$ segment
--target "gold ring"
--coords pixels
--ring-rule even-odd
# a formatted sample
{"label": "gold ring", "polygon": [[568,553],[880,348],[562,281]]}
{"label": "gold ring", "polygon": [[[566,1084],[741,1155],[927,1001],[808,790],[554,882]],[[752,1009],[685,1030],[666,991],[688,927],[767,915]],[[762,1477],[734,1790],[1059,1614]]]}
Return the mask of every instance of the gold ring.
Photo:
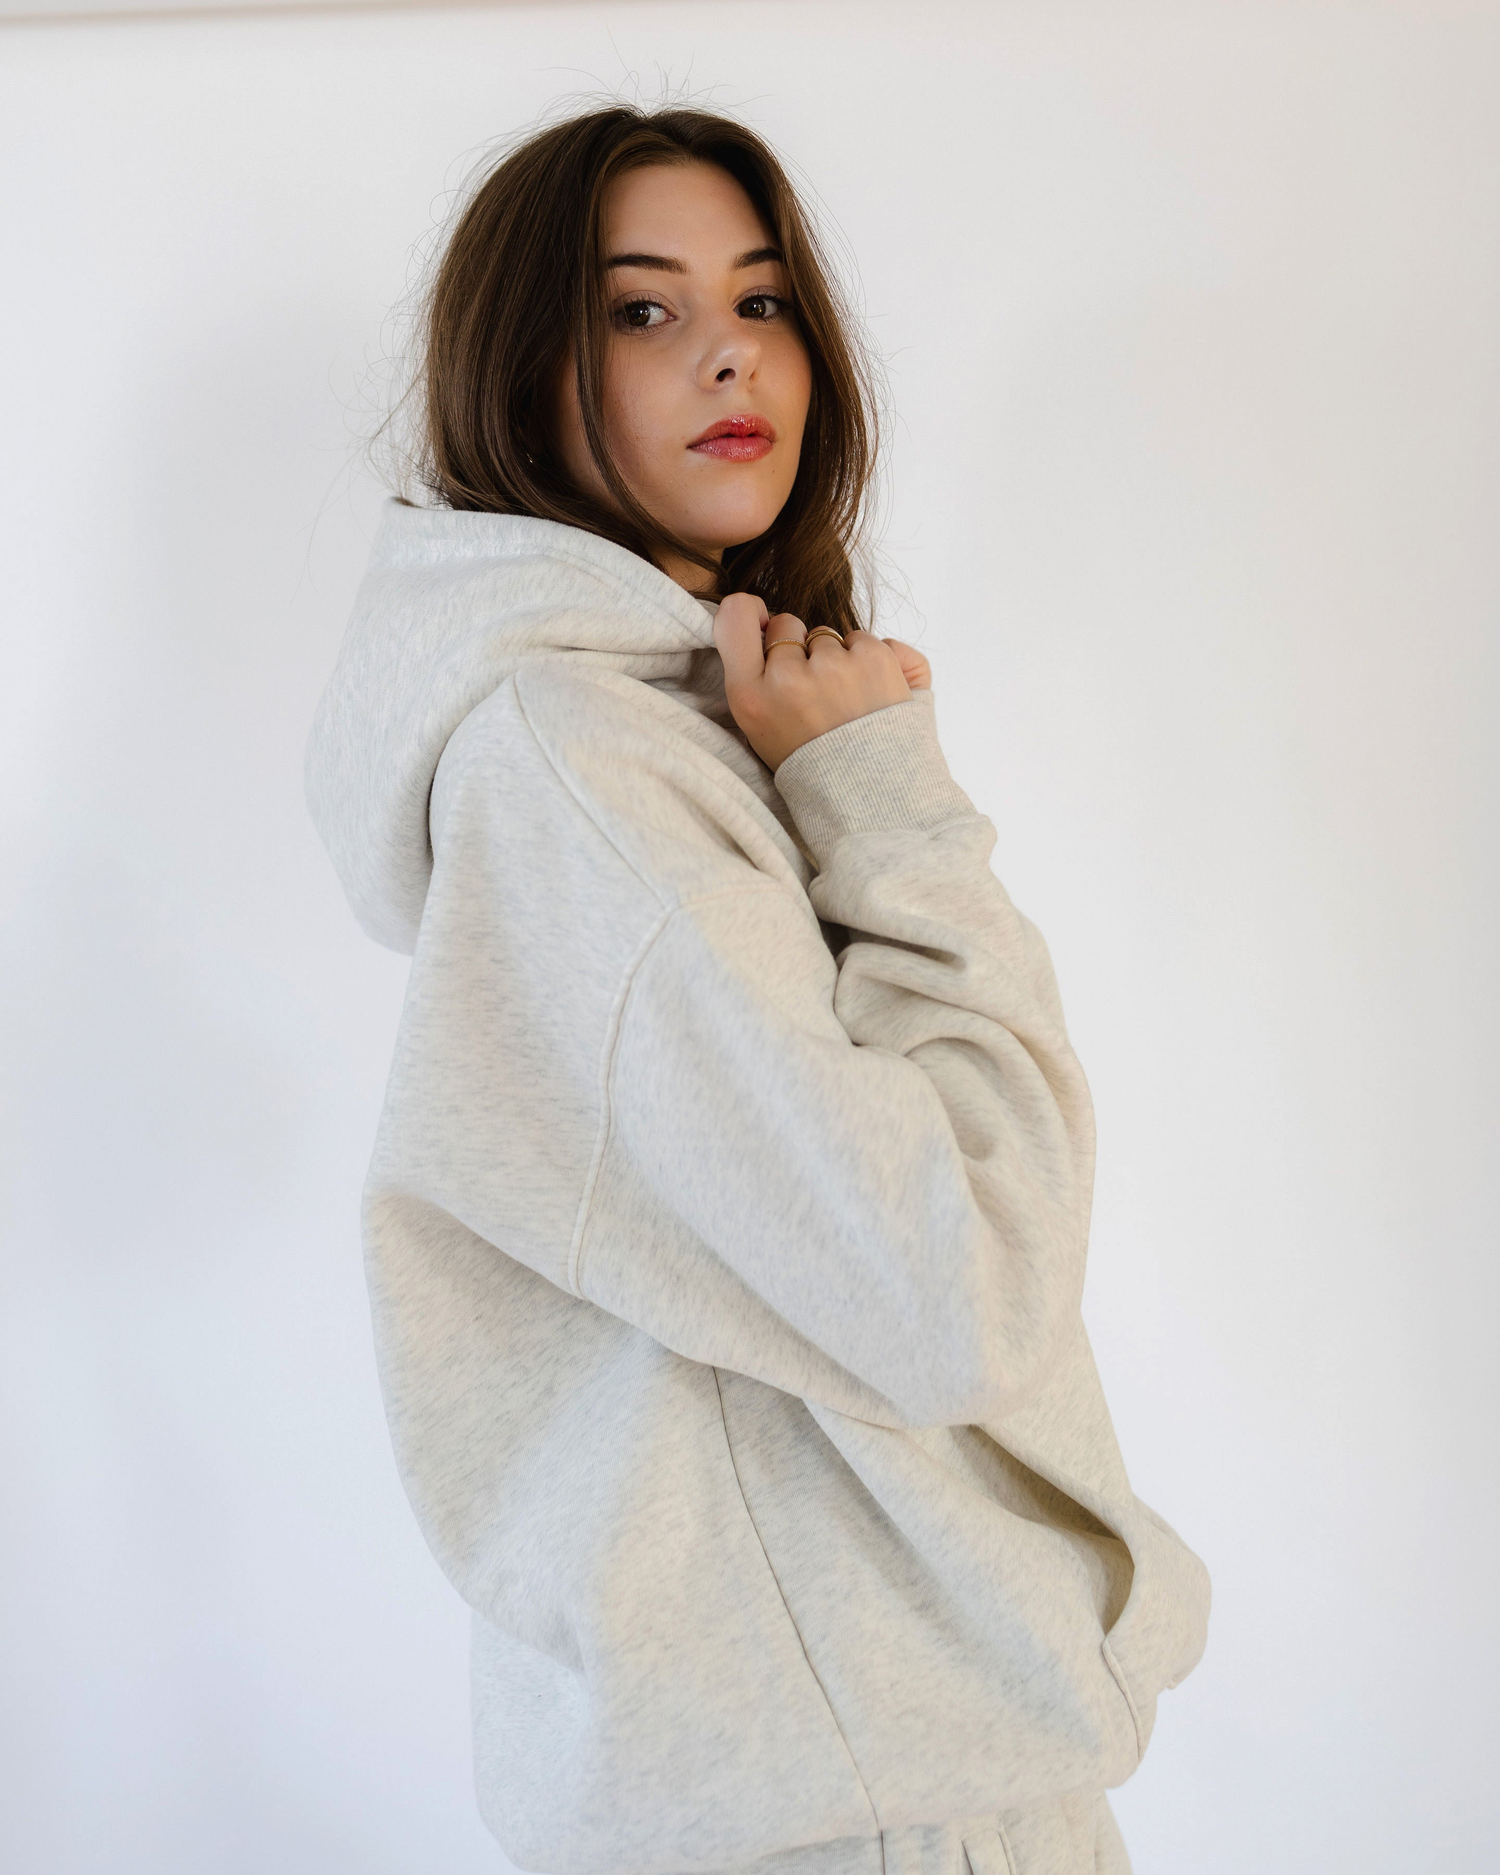
{"label": "gold ring", "polygon": [[841,646],[845,644],[844,636],[835,628],[819,625],[807,633],[805,643],[810,644],[815,637],[821,634],[825,634],[833,636],[840,642]]}
{"label": "gold ring", "polygon": [[770,641],[763,646],[763,652],[768,653],[770,649],[782,644],[793,644],[802,647],[804,641],[791,637]]}

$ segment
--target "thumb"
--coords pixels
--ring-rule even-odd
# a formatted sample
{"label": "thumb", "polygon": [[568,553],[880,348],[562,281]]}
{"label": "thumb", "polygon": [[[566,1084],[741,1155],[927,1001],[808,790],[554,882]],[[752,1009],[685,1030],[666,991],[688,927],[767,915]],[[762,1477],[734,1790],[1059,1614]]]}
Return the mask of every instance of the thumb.
{"label": "thumb", "polygon": [[931,689],[931,669],[926,657],[910,645],[893,637],[886,637],[881,640],[895,653],[903,675],[910,689]]}
{"label": "thumb", "polygon": [[768,619],[767,607],[758,596],[742,592],[729,595],[719,605],[713,624],[713,636],[724,666],[726,688],[748,683],[763,674],[765,663],[762,641],[762,630]]}

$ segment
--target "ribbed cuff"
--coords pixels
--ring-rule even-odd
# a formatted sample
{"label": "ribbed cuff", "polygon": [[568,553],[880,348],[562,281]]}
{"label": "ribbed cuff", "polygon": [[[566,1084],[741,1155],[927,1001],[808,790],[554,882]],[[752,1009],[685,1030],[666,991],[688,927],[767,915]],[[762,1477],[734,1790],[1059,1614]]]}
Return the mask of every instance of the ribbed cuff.
{"label": "ribbed cuff", "polygon": [[906,700],[876,710],[811,739],[789,755],[774,772],[774,779],[820,869],[843,834],[889,829],[927,829],[978,810],[952,777],[937,738],[933,692],[918,689]]}

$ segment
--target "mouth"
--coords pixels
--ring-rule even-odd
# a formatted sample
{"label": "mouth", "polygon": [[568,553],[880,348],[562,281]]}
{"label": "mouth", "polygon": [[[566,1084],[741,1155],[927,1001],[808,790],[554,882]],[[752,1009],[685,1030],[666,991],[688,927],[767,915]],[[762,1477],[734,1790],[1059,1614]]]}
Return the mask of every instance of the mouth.
{"label": "mouth", "polygon": [[710,426],[688,446],[691,451],[725,461],[740,462],[757,460],[768,454],[775,441],[775,429],[765,418],[755,414],[744,414],[723,419]]}

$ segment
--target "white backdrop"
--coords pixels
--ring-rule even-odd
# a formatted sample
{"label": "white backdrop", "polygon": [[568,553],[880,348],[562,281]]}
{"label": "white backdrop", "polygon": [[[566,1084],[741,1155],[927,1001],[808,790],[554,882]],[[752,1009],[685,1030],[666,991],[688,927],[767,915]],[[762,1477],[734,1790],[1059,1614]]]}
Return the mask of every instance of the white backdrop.
{"label": "white backdrop", "polygon": [[8,1235],[0,1340],[5,1412],[6,1837],[28,1875],[460,1875],[504,1866],[472,1810],[463,1611],[423,1549],[394,1476],[374,1379],[355,1214],[405,971],[358,934],[303,811],[300,749],[363,562],[378,489],[348,463],[362,376],[417,243],[481,146],[571,90],[672,81],[746,113],[811,179],[854,252],[897,406],[889,551],[921,610],[888,622],[929,652],[952,767],[1000,828],[995,868],[1048,935],[1099,1113],[1102,1157],[1086,1312],[1134,1482],[1210,1564],[1217,1598],[1205,1663],[1163,1706],[1146,1766],[1115,1800],[1140,1875],[1391,1875],[1500,1866],[1492,1709],[1495,1662],[1495,729],[1500,467],[1500,6],[877,4],[759,1],[130,21],[0,29],[3,293]]}

